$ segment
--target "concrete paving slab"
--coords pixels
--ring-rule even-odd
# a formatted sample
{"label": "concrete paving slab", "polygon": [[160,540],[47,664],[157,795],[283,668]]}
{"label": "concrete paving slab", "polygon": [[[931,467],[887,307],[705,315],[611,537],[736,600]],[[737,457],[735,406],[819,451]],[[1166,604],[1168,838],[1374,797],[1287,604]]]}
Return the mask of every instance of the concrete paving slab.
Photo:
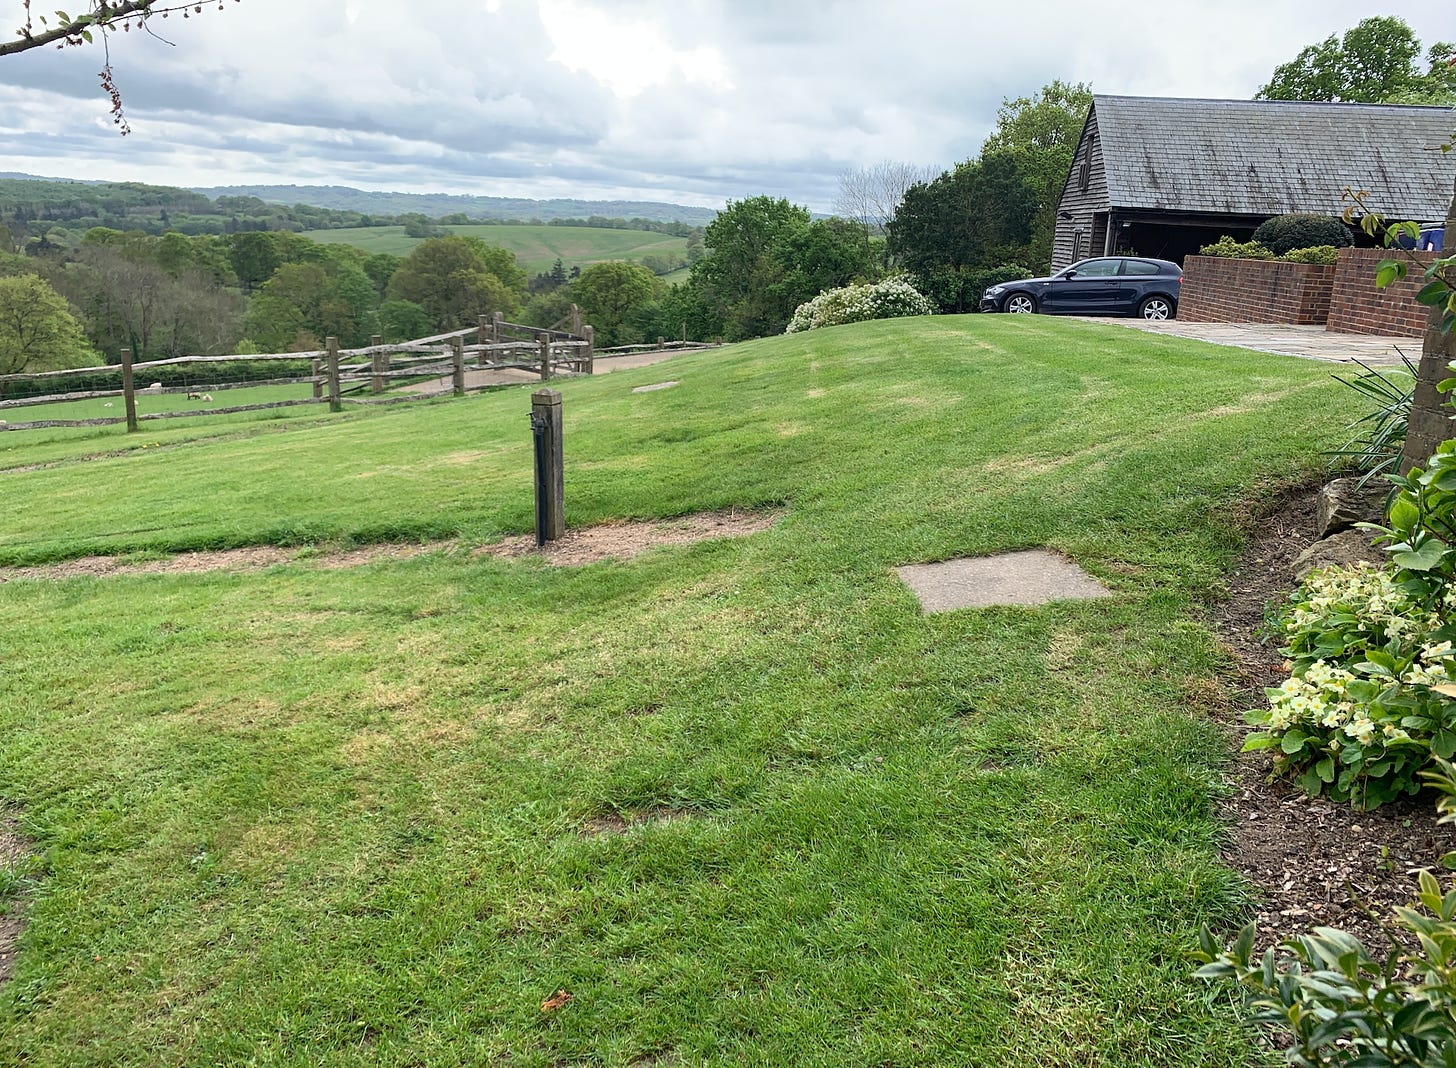
{"label": "concrete paving slab", "polygon": [[658,391],[674,387],[680,384],[678,381],[668,381],[635,387],[631,392],[637,394]]}
{"label": "concrete paving slab", "polygon": [[1003,605],[1039,605],[1057,601],[1105,598],[1112,595],[1109,590],[1065,556],[1049,550],[1031,550],[974,558],[968,558],[923,565],[908,565],[897,568],[897,573],[916,595],[927,614],[959,609]]}
{"label": "concrete paving slab", "polygon": [[1316,325],[1237,323],[1202,323],[1179,320],[1149,321],[1138,318],[1085,317],[1092,321],[1167,335],[1339,364],[1363,363],[1374,366],[1400,366],[1402,350],[1413,362],[1418,361],[1422,346],[1422,338],[1336,333]]}

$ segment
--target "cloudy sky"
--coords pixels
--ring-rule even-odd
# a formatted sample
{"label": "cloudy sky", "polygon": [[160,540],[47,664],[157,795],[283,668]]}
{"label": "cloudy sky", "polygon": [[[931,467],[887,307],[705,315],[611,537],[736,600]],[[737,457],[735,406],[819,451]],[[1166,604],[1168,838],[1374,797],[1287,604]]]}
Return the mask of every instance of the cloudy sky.
{"label": "cloudy sky", "polygon": [[[1373,14],[1398,14],[1425,44],[1456,37],[1449,0],[1388,0],[1378,8],[1342,0],[1174,0],[1158,5],[1100,0],[985,3],[947,0],[425,0],[227,0],[212,0],[200,14],[154,21],[156,35],[116,35],[110,53],[133,133],[116,134],[96,75],[104,59],[100,47],[34,50],[0,59],[0,171],[197,186],[252,183],[349,185],[372,189],[506,196],[652,199],[716,207],[728,199],[768,193],[828,211],[843,172],[887,159],[943,167],[976,154],[1003,98],[1032,94],[1052,79],[1090,82],[1096,92],[1116,94],[1247,98],[1298,50]],[[22,0],[0,0],[0,33],[10,36],[23,20]]]}

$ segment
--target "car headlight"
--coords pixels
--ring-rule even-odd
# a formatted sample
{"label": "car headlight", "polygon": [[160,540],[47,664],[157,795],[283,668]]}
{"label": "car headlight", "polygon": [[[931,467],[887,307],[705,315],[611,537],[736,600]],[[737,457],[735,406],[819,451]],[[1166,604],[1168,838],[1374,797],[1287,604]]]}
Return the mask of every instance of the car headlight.
{"label": "car headlight", "polygon": [[990,287],[984,293],[985,296],[994,296],[1002,292],[1006,289],[1006,286],[997,284]]}

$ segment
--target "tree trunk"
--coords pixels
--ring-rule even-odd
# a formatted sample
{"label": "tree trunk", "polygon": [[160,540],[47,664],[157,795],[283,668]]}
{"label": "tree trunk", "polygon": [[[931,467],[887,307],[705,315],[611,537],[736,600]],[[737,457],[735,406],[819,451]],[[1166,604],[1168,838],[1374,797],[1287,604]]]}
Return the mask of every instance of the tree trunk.
{"label": "tree trunk", "polygon": [[[1442,333],[1441,326],[1444,307],[1432,307],[1424,339],[1422,353],[1401,464],[1402,474],[1414,467],[1423,467],[1441,442],[1456,435],[1456,428],[1451,421],[1452,413],[1435,384],[1453,375],[1449,366],[1456,357],[1456,333]],[[1450,254],[1456,239],[1456,195],[1454,195],[1446,221],[1446,254]]]}

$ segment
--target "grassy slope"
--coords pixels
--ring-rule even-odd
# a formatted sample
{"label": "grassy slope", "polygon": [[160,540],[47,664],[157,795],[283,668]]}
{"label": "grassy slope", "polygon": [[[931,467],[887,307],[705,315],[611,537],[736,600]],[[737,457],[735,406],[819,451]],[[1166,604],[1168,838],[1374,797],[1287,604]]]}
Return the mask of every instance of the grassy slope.
{"label": "grassy slope", "polygon": [[[639,260],[645,255],[681,254],[686,250],[687,239],[651,232],[602,228],[523,225],[447,226],[452,234],[477,237],[489,244],[505,248],[515,253],[522,267],[532,274],[549,271],[558,256],[567,268],[611,260]],[[421,240],[405,236],[403,227],[362,228],[310,231],[303,235],[319,242],[351,244],[372,253],[384,252],[400,256],[407,255]]]}
{"label": "grassy slope", "polygon": [[[1242,503],[1310,466],[1353,412],[1324,367],[1046,318],[986,317],[859,325],[678,359],[675,389],[632,395],[631,386],[670,377],[663,367],[565,383],[570,523],[788,501],[788,515],[771,533],[563,571],[450,551],[343,572],[292,565],[263,573],[9,583],[0,587],[0,629],[10,643],[0,703],[0,787],[46,855],[17,979],[0,993],[0,1062],[55,1064],[263,1061],[282,1064],[625,1063],[1111,1065],[1243,1064],[1245,1038],[1190,980],[1181,954],[1201,922],[1230,919],[1238,902],[1208,810],[1227,743],[1207,715],[1222,699],[1205,608],[1235,547]],[[83,460],[120,440],[103,434],[46,444],[53,467],[19,472],[23,449],[0,457],[8,513],[0,554],[11,560],[310,536],[493,535],[530,526],[525,390],[209,439],[207,427],[178,428],[169,447]],[[1032,545],[1066,550],[1117,590],[1109,602],[920,616],[892,565]],[[664,813],[624,834],[584,834],[598,816]],[[538,1008],[558,988],[575,998],[553,1014]]]}

